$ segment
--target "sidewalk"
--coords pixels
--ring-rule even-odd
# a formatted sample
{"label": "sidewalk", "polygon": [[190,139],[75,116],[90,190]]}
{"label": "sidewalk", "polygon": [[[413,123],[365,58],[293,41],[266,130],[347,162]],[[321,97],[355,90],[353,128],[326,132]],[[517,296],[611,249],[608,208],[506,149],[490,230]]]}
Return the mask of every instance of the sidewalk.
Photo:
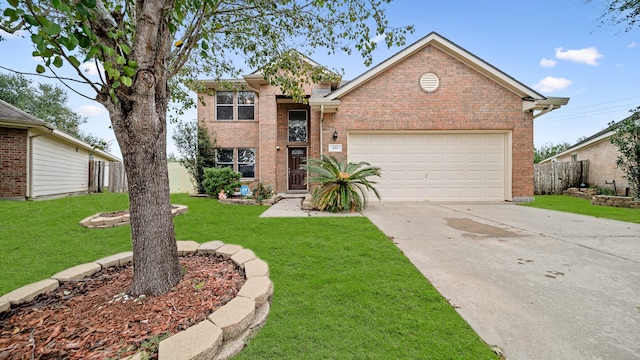
{"label": "sidewalk", "polygon": [[337,213],[325,212],[310,210],[303,210],[303,202],[308,201],[310,195],[304,194],[297,195],[281,194],[283,198],[273,205],[263,213],[259,217],[344,217],[355,216],[360,217],[364,216],[360,212],[348,213]]}

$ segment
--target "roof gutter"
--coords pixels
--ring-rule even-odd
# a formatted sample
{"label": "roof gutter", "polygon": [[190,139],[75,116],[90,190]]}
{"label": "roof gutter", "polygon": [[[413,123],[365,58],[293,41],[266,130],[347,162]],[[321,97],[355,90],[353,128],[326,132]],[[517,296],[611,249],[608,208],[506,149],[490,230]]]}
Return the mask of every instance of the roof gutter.
{"label": "roof gutter", "polygon": [[561,107],[565,105],[569,102],[570,98],[564,97],[550,97],[543,99],[537,99],[527,98],[523,99],[523,112],[529,112],[540,111],[537,113],[535,113],[533,117],[534,119],[538,117]]}

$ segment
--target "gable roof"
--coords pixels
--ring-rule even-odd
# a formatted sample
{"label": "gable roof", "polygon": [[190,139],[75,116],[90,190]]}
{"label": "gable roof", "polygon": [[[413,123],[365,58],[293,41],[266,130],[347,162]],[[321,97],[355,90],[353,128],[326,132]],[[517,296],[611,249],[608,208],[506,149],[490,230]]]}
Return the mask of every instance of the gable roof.
{"label": "gable roof", "polygon": [[607,139],[614,134],[615,130],[621,123],[628,118],[622,120],[612,124],[600,131],[580,141],[561,152],[539,162],[542,163],[552,161],[557,158],[574,152],[580,149],[601,141]]}
{"label": "gable roof", "polygon": [[28,128],[33,127],[40,127],[52,130],[56,128],[55,127],[12,105],[0,99],[0,125],[5,124],[12,127]]}
{"label": "gable roof", "polygon": [[69,143],[77,147],[82,148],[91,153],[96,153],[109,160],[115,162],[121,162],[121,160],[113,155],[101,150],[93,148],[90,144],[84,142],[77,138],[55,128],[56,127],[0,99],[0,127],[4,127],[24,129],[37,129],[48,133],[58,141]]}
{"label": "gable roof", "polygon": [[320,99],[310,100],[310,105],[317,108],[322,107],[333,109],[339,105],[339,98],[356,89],[383,72],[428,46],[433,46],[456,59],[490,79],[496,82],[523,99],[523,111],[529,111],[538,110],[546,112],[559,108],[568,102],[569,98],[548,98],[525,85],[500,70],[435,32],[430,33],[361,75]]}

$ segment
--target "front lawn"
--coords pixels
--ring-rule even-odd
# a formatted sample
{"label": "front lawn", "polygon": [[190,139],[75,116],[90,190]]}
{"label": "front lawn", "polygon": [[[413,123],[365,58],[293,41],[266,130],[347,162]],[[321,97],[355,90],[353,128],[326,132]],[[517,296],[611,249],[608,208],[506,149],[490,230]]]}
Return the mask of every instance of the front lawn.
{"label": "front lawn", "polygon": [[[265,326],[241,353],[239,359],[498,359],[491,350],[395,246],[367,218],[257,218],[266,207],[223,205],[212,199],[193,198],[181,194],[172,196],[172,202],[189,206],[189,212],[174,219],[177,239],[202,242],[217,240],[241,245],[254,251],[256,255],[268,262],[275,289],[270,316]],[[118,194],[100,194],[87,196],[37,202],[0,202],[0,254],[1,294],[28,283],[43,279],[65,268],[131,249],[128,226],[101,230],[80,228],[78,221],[94,213],[120,210],[127,207],[127,196]]]}
{"label": "front lawn", "polygon": [[564,195],[537,195],[533,202],[521,205],[546,209],[573,213],[597,217],[636,223],[640,223],[640,209],[621,208],[591,205],[590,200]]}

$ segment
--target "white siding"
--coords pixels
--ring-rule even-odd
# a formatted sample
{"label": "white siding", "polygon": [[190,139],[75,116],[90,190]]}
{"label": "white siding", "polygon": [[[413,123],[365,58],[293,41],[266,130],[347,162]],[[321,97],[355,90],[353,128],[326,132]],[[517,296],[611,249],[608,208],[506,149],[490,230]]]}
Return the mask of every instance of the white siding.
{"label": "white siding", "polygon": [[416,132],[384,133],[376,133],[350,134],[348,141],[348,161],[353,162],[365,161],[382,168],[382,179],[373,179],[383,200],[400,201],[426,200],[431,201],[500,201],[509,200],[505,194],[510,193],[507,168],[509,163],[506,155],[507,133],[424,133]]}
{"label": "white siding", "polygon": [[45,135],[32,138],[32,157],[33,161],[32,168],[32,181],[33,197],[52,196],[84,192],[88,192],[88,169],[89,155],[86,150],[61,142],[56,141],[50,137]]}

